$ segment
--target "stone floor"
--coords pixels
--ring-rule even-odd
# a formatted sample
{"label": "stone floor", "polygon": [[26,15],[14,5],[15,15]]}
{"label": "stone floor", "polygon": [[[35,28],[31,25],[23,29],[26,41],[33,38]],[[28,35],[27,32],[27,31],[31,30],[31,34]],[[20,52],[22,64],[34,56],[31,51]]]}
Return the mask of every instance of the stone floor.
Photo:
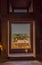
{"label": "stone floor", "polygon": [[8,62],[0,63],[0,65],[42,65],[42,62],[36,61],[6,61]]}

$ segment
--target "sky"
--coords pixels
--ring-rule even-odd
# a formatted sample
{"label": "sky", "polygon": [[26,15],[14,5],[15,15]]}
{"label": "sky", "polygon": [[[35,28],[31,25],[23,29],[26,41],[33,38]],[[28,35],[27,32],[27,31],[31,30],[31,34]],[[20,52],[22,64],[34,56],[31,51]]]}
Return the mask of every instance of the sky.
{"label": "sky", "polygon": [[11,33],[13,34],[14,33],[18,34],[22,33],[26,34],[30,34],[30,24],[11,24]]}

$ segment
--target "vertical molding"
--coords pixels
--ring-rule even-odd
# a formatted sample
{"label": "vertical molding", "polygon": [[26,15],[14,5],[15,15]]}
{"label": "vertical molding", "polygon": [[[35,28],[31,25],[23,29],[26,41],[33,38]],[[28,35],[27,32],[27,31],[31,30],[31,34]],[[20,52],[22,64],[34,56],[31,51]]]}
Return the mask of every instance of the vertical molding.
{"label": "vertical molding", "polygon": [[1,18],[0,20],[0,43],[1,41]]}

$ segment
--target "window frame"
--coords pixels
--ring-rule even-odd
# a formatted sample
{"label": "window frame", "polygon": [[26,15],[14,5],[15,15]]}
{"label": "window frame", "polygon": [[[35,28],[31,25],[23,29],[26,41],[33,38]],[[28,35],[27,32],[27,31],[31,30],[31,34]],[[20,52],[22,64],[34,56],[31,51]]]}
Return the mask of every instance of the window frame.
{"label": "window frame", "polygon": [[[35,24],[34,24],[34,21],[23,21],[21,22],[21,21],[8,21],[8,55],[10,57],[12,56],[12,57],[28,57],[28,56],[34,56],[35,57],[35,46],[34,45],[35,45],[35,30],[34,29],[35,29]],[[24,23],[24,24],[27,24],[30,23],[31,26],[31,36],[32,38],[31,37],[32,47],[31,50],[32,51],[31,54],[30,53],[26,53],[25,55],[24,53],[17,53],[18,52],[14,53],[14,49],[11,49],[11,25],[13,23],[13,24],[23,24]],[[25,52],[23,51],[23,52]],[[33,40],[34,40],[34,41]],[[19,51],[20,51],[20,50]],[[20,55],[19,55],[20,54]],[[23,54],[24,54],[24,55]]]}

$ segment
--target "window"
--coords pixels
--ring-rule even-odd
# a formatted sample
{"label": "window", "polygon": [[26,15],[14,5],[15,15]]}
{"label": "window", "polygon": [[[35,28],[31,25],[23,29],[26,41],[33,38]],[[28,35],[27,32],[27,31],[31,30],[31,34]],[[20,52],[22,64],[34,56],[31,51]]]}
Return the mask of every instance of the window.
{"label": "window", "polygon": [[28,12],[27,9],[14,9],[14,13],[27,13]]}
{"label": "window", "polygon": [[35,56],[35,22],[33,21],[26,21],[21,23],[21,21],[19,24],[19,20],[17,23],[17,21],[13,22],[15,21],[12,22],[8,21],[8,56],[11,57],[23,57],[27,56],[25,57],[31,56]]}

